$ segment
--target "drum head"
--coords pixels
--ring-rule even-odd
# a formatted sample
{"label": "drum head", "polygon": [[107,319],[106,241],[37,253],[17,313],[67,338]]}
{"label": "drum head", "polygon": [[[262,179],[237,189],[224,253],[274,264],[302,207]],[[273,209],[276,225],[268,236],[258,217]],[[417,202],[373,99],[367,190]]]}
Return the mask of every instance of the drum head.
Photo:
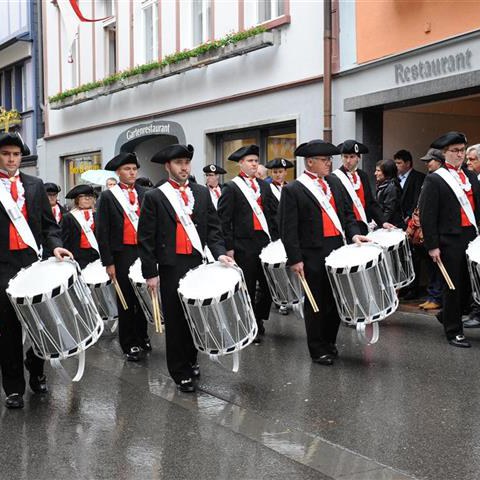
{"label": "drum head", "polygon": [[146,283],[146,282],[142,274],[141,267],[141,262],[139,257],[132,265],[129,270],[129,274],[128,275],[131,281],[135,283]]}
{"label": "drum head", "polygon": [[398,229],[386,230],[388,229],[378,229],[368,234],[367,237],[373,241],[379,244],[383,247],[388,248],[398,245],[405,240],[405,234],[402,230]]}
{"label": "drum head", "polygon": [[480,236],[470,242],[466,251],[466,254],[468,258],[476,263],[480,263]]}
{"label": "drum head", "polygon": [[382,251],[380,246],[366,244],[362,244],[361,246],[355,245],[346,245],[331,252],[328,256],[325,261],[326,266],[335,269],[348,268],[367,264],[369,262],[378,259]]}
{"label": "drum head", "polygon": [[93,262],[92,262],[85,267],[82,271],[82,276],[85,282],[89,285],[93,285],[105,283],[109,282],[109,277],[106,271],[106,267],[104,267],[99,259]]}
{"label": "drum head", "polygon": [[260,259],[262,263],[271,264],[287,263],[287,256],[285,248],[281,240],[277,240],[277,241],[269,243],[266,247],[263,248],[260,254]]}
{"label": "drum head", "polygon": [[7,292],[11,297],[16,298],[33,297],[39,295],[46,294],[61,286],[67,286],[69,280],[73,275],[76,280],[77,270],[75,263],[68,261],[59,261],[52,257],[49,259],[41,262],[37,262],[25,269],[20,271],[17,276],[10,280]]}
{"label": "drum head", "polygon": [[204,264],[190,271],[180,280],[178,291],[184,298],[191,299],[202,300],[219,297],[226,292],[234,291],[235,287],[241,280],[241,276],[238,270],[234,268],[225,266],[218,262],[208,264]]}

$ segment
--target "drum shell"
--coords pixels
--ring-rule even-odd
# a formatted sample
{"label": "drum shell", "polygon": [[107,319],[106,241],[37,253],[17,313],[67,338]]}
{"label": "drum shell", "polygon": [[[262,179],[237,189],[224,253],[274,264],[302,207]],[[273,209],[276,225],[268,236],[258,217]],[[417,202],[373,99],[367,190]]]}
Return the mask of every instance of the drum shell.
{"label": "drum shell", "polygon": [[474,301],[478,304],[480,304],[480,264],[470,258],[467,251],[466,255],[468,268],[472,290],[472,296]]}
{"label": "drum shell", "polygon": [[93,300],[101,317],[105,321],[113,321],[118,319],[118,309],[116,299],[116,294],[113,282],[109,281],[108,282],[93,284],[87,284],[91,292]]}
{"label": "drum shell", "polygon": [[283,262],[274,264],[263,262],[261,262],[272,298],[275,304],[282,306],[286,306],[298,304],[302,301],[304,296],[300,280],[297,275],[292,272]]}
{"label": "drum shell", "polygon": [[[145,282],[135,282],[130,276],[129,278],[130,282],[144,314],[148,322],[154,324],[153,315],[153,306],[151,297],[150,292]],[[160,291],[158,288],[157,293],[157,298],[161,301]],[[161,309],[161,303],[160,306]]]}
{"label": "drum shell", "polygon": [[414,271],[412,257],[409,245],[406,237],[402,242],[396,245],[388,247],[381,246],[384,250],[386,261],[392,277],[394,288],[402,288],[411,284],[415,278],[415,273]]}

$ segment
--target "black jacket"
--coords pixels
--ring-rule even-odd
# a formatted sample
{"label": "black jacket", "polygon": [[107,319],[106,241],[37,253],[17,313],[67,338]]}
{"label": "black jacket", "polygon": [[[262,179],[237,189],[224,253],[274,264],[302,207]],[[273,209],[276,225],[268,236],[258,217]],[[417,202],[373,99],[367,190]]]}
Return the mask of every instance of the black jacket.
{"label": "black jacket", "polygon": [[401,203],[402,213],[404,217],[411,218],[413,212],[417,206],[422,186],[426,175],[416,170],[412,169],[405,182],[403,189],[401,187]]}
{"label": "black jacket", "polygon": [[[38,246],[51,251],[58,247],[62,246],[60,226],[56,222],[53,216],[49,202],[41,179],[20,172],[20,179],[25,190],[25,199],[27,208],[28,220],[27,220]],[[0,203],[0,262],[8,263],[11,257],[9,246],[9,230],[10,220],[7,213]],[[32,259],[36,259],[36,255],[31,248],[30,250],[33,254]]]}
{"label": "black jacket", "polygon": [[[445,181],[438,175],[433,173],[426,177],[420,198],[419,204],[420,212],[420,222],[422,226],[425,249],[430,250],[454,243],[462,231],[461,220],[461,207],[456,197],[451,189]],[[469,171],[464,171],[472,186],[475,204],[475,208],[474,212],[478,225],[480,218],[480,185],[476,175]]]}
{"label": "black jacket", "polygon": [[377,200],[383,212],[385,222],[388,222],[400,228],[404,228],[405,226],[403,221],[404,215],[401,208],[401,199],[402,193],[400,185],[397,179],[390,179],[377,186]]}
{"label": "black jacket", "polygon": [[[237,250],[246,252],[251,249],[251,241],[254,237],[253,210],[242,192],[234,182],[230,181],[224,185],[218,204],[218,214],[221,222],[225,244],[227,250]],[[268,183],[262,180],[257,180],[260,188],[263,210],[268,226],[272,241],[278,239],[278,230],[275,218],[275,198]],[[268,238],[265,234],[265,246],[268,242]]]}
{"label": "black jacket", "polygon": [[[145,278],[151,278],[158,275],[157,264],[161,266],[171,266],[176,264],[176,231],[177,225],[175,212],[167,198],[160,189],[156,188],[145,193],[141,211],[138,233],[138,247],[142,265],[142,272]],[[196,227],[203,246],[207,245],[215,259],[226,253],[219,220],[207,187],[202,186],[195,183],[189,183],[195,200],[192,216],[192,220]],[[193,248],[192,255],[201,255]]]}
{"label": "black jacket", "polygon": [[[97,204],[96,227],[96,236],[98,241],[102,263],[105,266],[114,265],[113,253],[120,251],[124,248],[123,239],[124,213],[123,209],[110,190],[106,190],[101,194]],[[139,199],[140,206],[141,205],[146,189],[139,186],[135,186]]]}
{"label": "black jacket", "polygon": [[[299,181],[293,181],[283,188],[280,204],[280,235],[286,250],[289,264],[294,264],[303,260],[305,250],[312,249],[321,249],[323,245],[323,224],[321,207],[314,195]],[[360,233],[351,205],[344,193],[345,190],[337,177],[330,175],[324,178],[329,185],[335,200],[337,214],[346,234],[347,241],[350,241],[353,236]]]}

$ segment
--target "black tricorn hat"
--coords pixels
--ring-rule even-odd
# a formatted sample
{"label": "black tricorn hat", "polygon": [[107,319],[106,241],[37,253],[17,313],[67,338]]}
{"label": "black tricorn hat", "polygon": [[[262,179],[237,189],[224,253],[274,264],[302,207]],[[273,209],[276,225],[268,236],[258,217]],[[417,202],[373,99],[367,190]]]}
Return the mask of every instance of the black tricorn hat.
{"label": "black tricorn hat", "polygon": [[60,193],[61,189],[61,187],[56,184],[52,182],[47,182],[43,184],[47,193],[51,193],[56,194]]}
{"label": "black tricorn hat", "polygon": [[455,131],[451,131],[441,136],[434,140],[430,146],[432,148],[438,149],[442,149],[450,145],[459,144],[467,144],[467,138],[463,133]]}
{"label": "black tricorn hat", "polygon": [[267,169],[274,169],[283,168],[287,169],[295,167],[294,166],[294,164],[290,161],[284,158],[279,157],[281,158],[275,158],[270,161],[265,165]]}
{"label": "black tricorn hat", "polygon": [[80,195],[90,195],[95,196],[95,192],[92,186],[90,185],[85,184],[81,184],[74,187],[66,194],[65,198],[68,199],[74,199]]}
{"label": "black tricorn hat", "polygon": [[124,152],[120,152],[119,154],[114,157],[105,165],[104,170],[115,171],[119,168],[124,165],[131,164],[135,164],[140,169],[140,165],[138,161],[137,157],[135,153]]}
{"label": "black tricorn hat", "polygon": [[191,144],[186,145],[178,144],[172,144],[165,147],[154,155],[151,159],[151,162],[155,163],[164,164],[170,161],[175,159],[182,158],[192,159],[194,152],[194,148]]}
{"label": "black tricorn hat", "polygon": [[227,173],[227,171],[218,165],[214,164],[209,164],[204,167],[203,170],[204,173],[225,174]]}
{"label": "black tricorn hat", "polygon": [[305,158],[317,156],[329,156],[341,154],[338,148],[332,144],[320,139],[315,139],[305,143],[300,144],[295,150],[294,155],[297,156],[305,157]]}
{"label": "black tricorn hat", "polygon": [[250,145],[244,146],[238,149],[231,154],[228,158],[230,160],[237,162],[241,160],[244,156],[250,155],[254,155],[259,156],[259,148],[256,144],[252,144]]}
{"label": "black tricorn hat", "polygon": [[21,150],[22,156],[27,156],[31,153],[29,148],[24,142],[21,136],[18,132],[8,132],[6,133],[0,134],[0,147],[10,145],[18,146]]}
{"label": "black tricorn hat", "polygon": [[363,144],[353,139],[348,139],[338,145],[337,146],[341,154],[355,154],[359,155],[361,154],[368,153],[368,148]]}

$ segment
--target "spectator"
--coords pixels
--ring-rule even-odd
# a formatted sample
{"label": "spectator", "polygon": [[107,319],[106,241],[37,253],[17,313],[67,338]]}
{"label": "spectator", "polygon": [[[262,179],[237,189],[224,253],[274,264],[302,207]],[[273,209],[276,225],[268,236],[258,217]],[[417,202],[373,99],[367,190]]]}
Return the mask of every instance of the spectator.
{"label": "spectator", "polygon": [[475,173],[480,181],[480,144],[476,144],[467,148],[466,152],[467,168]]}
{"label": "spectator", "polygon": [[401,208],[401,197],[402,193],[397,176],[398,174],[396,165],[393,160],[382,160],[376,163],[375,177],[377,185],[376,198],[383,212],[385,221],[401,228],[403,225],[403,220]]}
{"label": "spectator", "polygon": [[111,177],[106,180],[106,188],[109,189],[116,185],[117,183],[117,179],[113,177]]}

